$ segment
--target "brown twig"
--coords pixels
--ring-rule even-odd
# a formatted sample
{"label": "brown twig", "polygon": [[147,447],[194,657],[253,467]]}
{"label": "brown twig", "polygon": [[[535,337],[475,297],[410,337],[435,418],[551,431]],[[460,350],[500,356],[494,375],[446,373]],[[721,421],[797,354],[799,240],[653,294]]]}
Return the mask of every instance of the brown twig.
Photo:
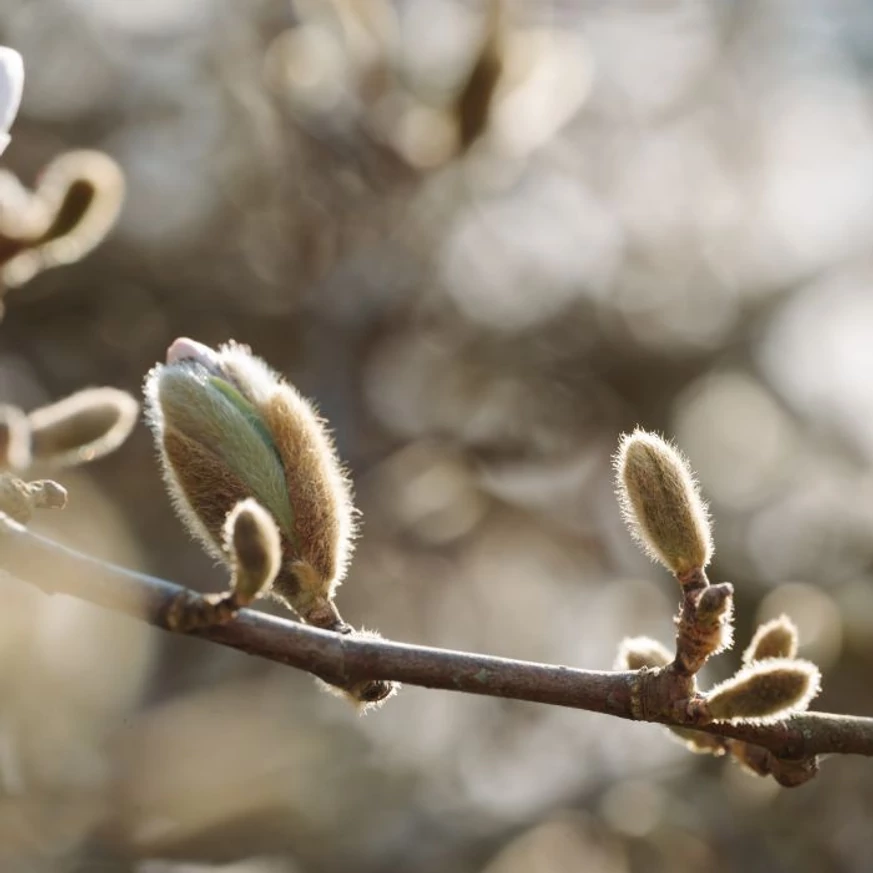
{"label": "brown twig", "polygon": [[[577,708],[627,719],[639,719],[640,713],[634,702],[657,671],[592,671],[398,643],[379,639],[353,638],[245,609],[226,623],[186,630],[174,626],[173,615],[186,600],[195,605],[201,595],[168,581],[115,566],[83,554],[33,532],[3,516],[0,560],[5,570],[51,594],[64,593],[140,620],[159,628],[198,637],[312,673],[331,684],[345,685],[369,679],[392,680],[412,685]],[[763,747],[782,759],[803,759],[822,754],[855,754],[873,756],[873,718],[808,712],[771,725],[727,724],[701,725],[691,713],[676,712],[670,720],[660,715],[646,720],[696,729]],[[34,575],[35,559],[49,557],[53,563],[52,579]]]}

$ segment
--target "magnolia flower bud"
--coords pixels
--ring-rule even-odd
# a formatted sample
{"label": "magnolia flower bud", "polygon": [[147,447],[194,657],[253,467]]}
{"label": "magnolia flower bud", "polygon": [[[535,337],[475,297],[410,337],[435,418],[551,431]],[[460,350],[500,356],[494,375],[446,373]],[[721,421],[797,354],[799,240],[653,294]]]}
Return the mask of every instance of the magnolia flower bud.
{"label": "magnolia flower bud", "polygon": [[[317,678],[317,685],[323,690],[333,695],[346,700],[354,706],[360,715],[375,708],[379,707],[389,698],[395,695],[401,687],[399,683],[384,680],[372,679],[362,679],[349,684],[337,686]],[[375,631],[367,629],[351,630],[350,639],[377,641],[381,639],[381,635]]]}
{"label": "magnolia flower bud", "polygon": [[637,429],[632,434],[623,436],[614,460],[617,482],[617,493],[625,520],[632,534],[649,556],[671,570],[681,580],[695,570],[702,570],[713,556],[709,516],[689,464],[679,451],[659,436]]}
{"label": "magnolia flower bud", "polygon": [[796,625],[786,615],[782,615],[777,618],[759,626],[754,635],[742,658],[744,664],[749,664],[753,662],[773,658],[794,658],[797,652],[798,642],[798,633]]}
{"label": "magnolia flower bud", "polygon": [[732,677],[716,686],[705,696],[710,715],[714,721],[757,723],[768,723],[784,717],[793,712],[805,710],[811,701],[820,692],[820,673],[816,665],[804,660],[784,658],[773,658],[762,661],[757,661],[745,667]]}
{"label": "magnolia flower bud", "polygon": [[23,90],[24,74],[23,61],[21,55],[15,50],[5,47],[0,47],[0,155],[4,151],[10,140],[9,131],[18,111]]}
{"label": "magnolia flower bud", "polygon": [[656,668],[666,666],[673,660],[673,656],[667,648],[658,641],[647,637],[635,637],[633,638],[625,638],[621,643],[616,661],[616,669],[627,670],[638,670],[644,668]]}
{"label": "magnolia flower bud", "polygon": [[166,364],[156,364],[146,379],[147,418],[158,443],[165,479],[179,517],[211,553],[227,563],[228,555],[223,547],[225,518],[238,503],[252,497],[273,517],[280,535],[281,561],[271,591],[308,622],[328,629],[348,631],[333,603],[334,591],[345,573],[351,551],[355,512],[351,501],[350,488],[323,423],[306,400],[246,347],[230,341],[216,350],[184,337],[175,341],[168,350]]}

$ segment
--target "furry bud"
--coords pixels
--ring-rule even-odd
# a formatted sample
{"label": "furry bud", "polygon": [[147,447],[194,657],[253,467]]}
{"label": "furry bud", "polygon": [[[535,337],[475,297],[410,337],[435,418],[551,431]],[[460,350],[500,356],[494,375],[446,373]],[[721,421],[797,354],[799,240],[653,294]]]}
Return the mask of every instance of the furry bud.
{"label": "furry bud", "polygon": [[697,730],[679,727],[668,727],[669,733],[689,751],[695,754],[708,754],[717,757],[723,756],[727,750],[727,744],[723,737]]}
{"label": "furry bud", "polygon": [[92,461],[114,451],[129,435],[138,417],[139,405],[133,397],[124,391],[108,387],[84,389],[55,403],[31,412],[28,417],[31,455],[34,461],[46,462],[54,466],[70,466]]}
{"label": "furry bud", "polygon": [[820,692],[820,672],[814,664],[805,660],[782,658],[774,658],[751,663],[729,679],[714,687],[706,696],[706,702],[713,721],[727,721],[737,723],[768,723],[785,717],[793,712],[805,710],[811,701]]}
{"label": "furry bud", "polygon": [[[345,699],[355,707],[360,715],[368,711],[381,706],[386,700],[395,695],[400,688],[400,684],[392,681],[367,679],[341,685],[335,685],[317,678],[317,683],[320,688],[335,696]],[[381,639],[380,633],[371,630],[362,629],[351,631],[348,638],[352,640],[368,640],[377,641]]]}
{"label": "furry bud", "polygon": [[786,615],[782,615],[777,618],[759,626],[754,635],[742,658],[743,664],[774,658],[794,658],[797,652],[798,644],[798,631],[796,625]]}
{"label": "furry bud", "polygon": [[689,574],[706,566],[712,555],[710,520],[689,464],[677,449],[659,436],[637,429],[632,434],[623,436],[614,460],[618,497],[625,520],[632,534],[651,558],[661,563],[681,579]]}
{"label": "furry bud", "polygon": [[657,668],[666,666],[673,660],[673,656],[665,646],[656,640],[646,637],[636,637],[634,638],[625,638],[621,643],[616,661],[616,669],[625,670],[637,670],[645,668]]}
{"label": "furry bud", "polygon": [[237,504],[228,515],[224,528],[225,546],[233,570],[233,592],[237,606],[247,606],[265,589],[271,585],[279,570],[281,555],[281,547],[279,531],[270,515],[254,499],[247,499]]}
{"label": "furry bud", "polygon": [[720,583],[703,589],[697,600],[695,615],[695,629],[698,636],[707,639],[707,657],[730,648],[733,642],[733,586],[729,583]]}
{"label": "furry bud", "polygon": [[166,483],[180,518],[215,557],[228,561],[223,546],[223,527],[228,514],[239,501],[253,497],[272,517],[280,533],[281,563],[271,590],[306,621],[327,629],[348,631],[333,605],[334,591],[347,569],[355,523],[350,489],[326,429],[310,404],[291,386],[246,347],[230,341],[216,350],[184,337],[170,345],[166,364],[156,364],[146,379],[147,418],[158,444]]}

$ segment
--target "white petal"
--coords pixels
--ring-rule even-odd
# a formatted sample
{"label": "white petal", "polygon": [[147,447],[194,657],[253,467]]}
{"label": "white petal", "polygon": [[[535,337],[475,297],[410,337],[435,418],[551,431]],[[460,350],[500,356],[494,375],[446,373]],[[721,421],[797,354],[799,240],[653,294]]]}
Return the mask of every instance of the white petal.
{"label": "white petal", "polygon": [[24,78],[23,60],[20,54],[13,49],[0,46],[0,154],[9,142],[8,132],[17,114],[22,94]]}

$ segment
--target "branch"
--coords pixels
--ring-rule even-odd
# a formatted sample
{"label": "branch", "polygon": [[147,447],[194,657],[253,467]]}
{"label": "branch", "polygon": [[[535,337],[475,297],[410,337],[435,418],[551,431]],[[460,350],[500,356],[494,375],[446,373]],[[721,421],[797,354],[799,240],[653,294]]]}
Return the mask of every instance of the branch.
{"label": "branch", "polygon": [[[181,629],[173,618],[183,603],[196,604],[202,596],[176,584],[101,561],[39,535],[6,517],[2,518],[2,561],[5,570],[50,594],[67,594],[165,630],[197,637],[308,672],[329,683],[344,686],[368,679],[391,680],[411,685],[576,708],[632,720],[641,720],[639,698],[654,671],[592,671],[344,635],[245,609],[226,623],[193,629]],[[643,710],[642,720],[698,730],[765,748],[780,758],[801,759],[823,754],[853,754],[873,756],[873,718],[808,712],[771,725],[725,724],[702,725],[679,710],[671,718],[647,716]],[[51,558],[54,573],[50,581],[33,571],[43,558]]]}

